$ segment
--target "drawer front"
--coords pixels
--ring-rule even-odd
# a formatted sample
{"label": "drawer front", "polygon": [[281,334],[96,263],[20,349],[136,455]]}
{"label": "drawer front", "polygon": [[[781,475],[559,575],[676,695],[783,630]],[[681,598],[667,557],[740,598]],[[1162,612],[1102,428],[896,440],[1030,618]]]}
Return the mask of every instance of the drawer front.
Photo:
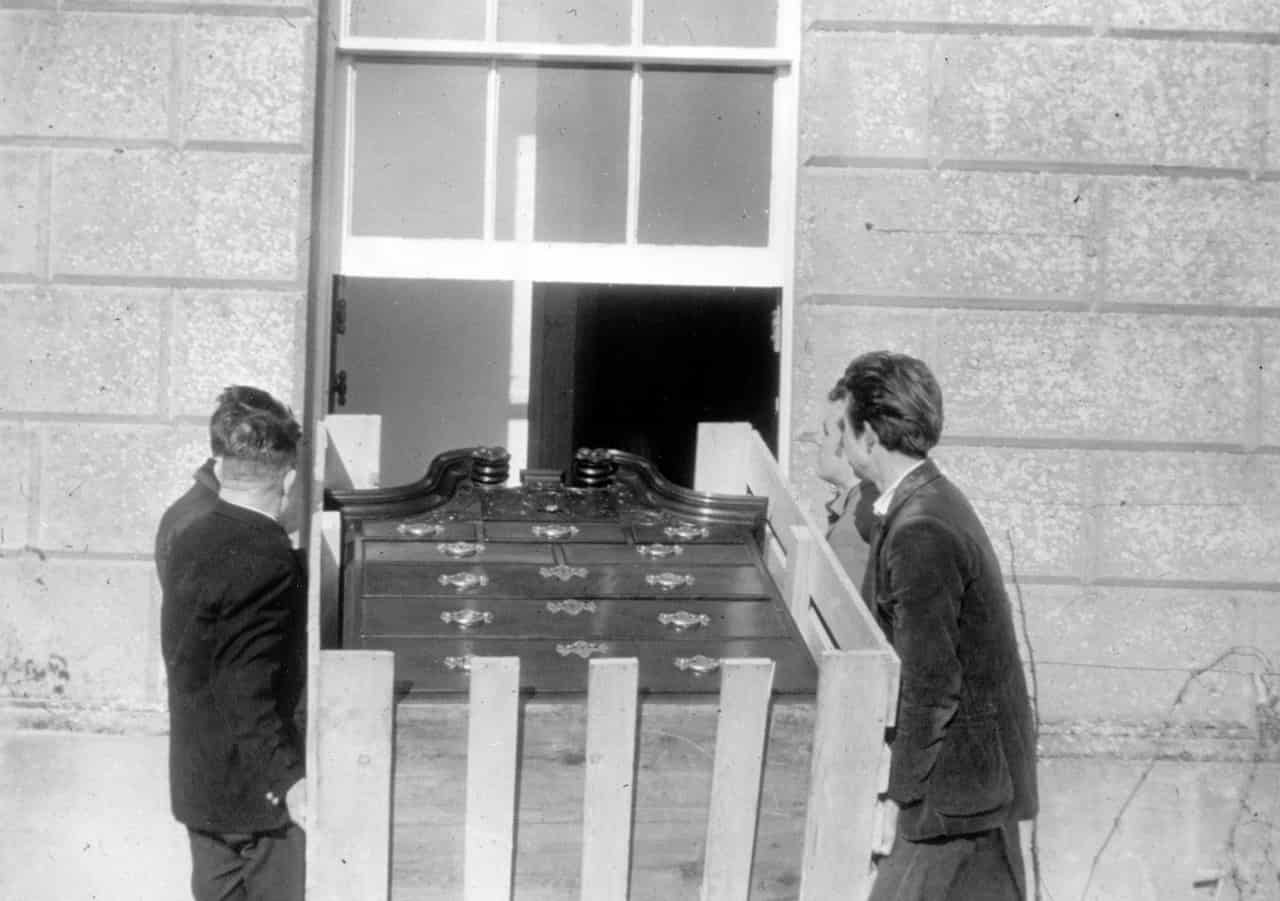
{"label": "drawer front", "polygon": [[515,542],[520,541],[542,542],[553,541],[566,543],[587,542],[622,543],[627,541],[627,533],[620,524],[609,522],[570,522],[488,521],[482,526],[485,537],[491,541]]}
{"label": "drawer front", "polygon": [[452,564],[366,563],[363,569],[363,596],[440,596],[466,598],[483,597],[505,598],[612,597],[716,598],[749,596],[756,597],[772,594],[766,576],[754,566],[673,566],[670,570],[651,567],[611,567],[535,566],[481,562],[474,558]]}
{"label": "drawer front", "polygon": [[433,541],[415,541],[411,542],[365,542],[363,549],[365,564],[375,563],[438,563],[455,569],[477,563],[519,563],[543,565],[553,565],[556,561],[553,549],[547,544],[525,544],[459,541],[455,542]]}
{"label": "drawer front", "polygon": [[401,521],[390,520],[384,521],[369,520],[360,524],[361,532],[366,539],[387,539],[391,540],[444,542],[461,541],[475,541],[478,534],[476,524],[470,521],[434,523],[409,519]]}
{"label": "drawer front", "polygon": [[581,693],[587,690],[589,660],[614,657],[638,659],[641,690],[653,693],[692,694],[719,692],[721,679],[716,667],[702,674],[696,668],[700,656],[714,662],[730,658],[769,658],[775,661],[774,691],[781,693],[809,693],[816,687],[816,668],[805,647],[779,639],[683,642],[676,647],[666,642],[629,641],[565,642],[541,639],[524,641],[499,638],[414,639],[369,637],[363,640],[362,647],[395,651],[396,680],[401,690],[414,694],[454,693],[467,691],[469,656],[517,656],[521,660],[520,685],[525,691]]}
{"label": "drawer front", "polygon": [[579,544],[563,547],[565,561],[573,565],[634,564],[665,569],[675,569],[688,564],[705,564],[750,565],[753,560],[751,549],[743,544],[700,544],[686,545],[678,543],[661,542],[618,545]]}
{"label": "drawer front", "polygon": [[678,543],[686,546],[710,543],[727,544],[754,542],[751,530],[745,526],[720,524],[705,524],[688,521],[679,521],[674,523],[666,522],[656,524],[636,522],[632,526],[636,543]]}
{"label": "drawer front", "polygon": [[590,599],[559,598],[542,601],[488,598],[462,599],[415,597],[368,597],[361,602],[356,628],[363,636],[493,638],[613,638],[679,642],[738,638],[785,637],[788,633],[785,613],[767,598],[749,600],[669,602],[657,599]]}

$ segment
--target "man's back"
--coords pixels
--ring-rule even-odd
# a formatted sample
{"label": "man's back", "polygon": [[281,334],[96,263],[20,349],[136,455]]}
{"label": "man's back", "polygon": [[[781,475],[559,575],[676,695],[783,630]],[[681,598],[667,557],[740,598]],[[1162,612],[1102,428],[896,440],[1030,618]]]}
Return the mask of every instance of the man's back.
{"label": "man's back", "polygon": [[158,573],[163,583],[165,570],[174,540],[194,522],[212,510],[218,500],[218,482],[214,472],[214,459],[210,457],[193,475],[194,482],[186,492],[166,509],[159,523],[155,539],[155,561]]}
{"label": "man's back", "polygon": [[174,538],[163,574],[162,645],[167,672],[171,727],[170,748],[171,796],[175,817],[193,828],[224,832],[247,832],[278,828],[288,821],[283,809],[273,801],[302,775],[301,742],[292,718],[304,685],[305,582],[285,532],[266,515],[218,500],[209,512],[188,523]]}

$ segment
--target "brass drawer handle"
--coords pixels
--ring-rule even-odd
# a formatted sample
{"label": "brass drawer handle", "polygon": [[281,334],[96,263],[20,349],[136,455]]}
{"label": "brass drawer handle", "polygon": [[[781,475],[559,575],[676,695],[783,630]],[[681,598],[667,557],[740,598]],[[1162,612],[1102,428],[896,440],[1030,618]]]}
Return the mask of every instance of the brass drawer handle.
{"label": "brass drawer handle", "polygon": [[644,556],[655,559],[663,559],[679,555],[683,553],[683,548],[677,544],[665,544],[656,543],[652,544],[642,544],[636,545],[637,552]]}
{"label": "brass drawer handle", "polygon": [[547,601],[544,609],[553,614],[563,613],[572,616],[576,616],[584,612],[594,613],[598,610],[595,601],[583,601],[575,599],[568,599],[561,601]]}
{"label": "brass drawer handle", "polygon": [[567,582],[574,578],[585,578],[589,571],[583,567],[574,567],[564,564],[560,564],[550,567],[545,566],[539,568],[539,575],[545,579],[555,578],[565,582]]}
{"label": "brass drawer handle", "polygon": [[664,591],[669,591],[681,586],[693,586],[695,580],[693,574],[680,574],[668,571],[660,573],[646,575],[645,580],[646,584],[657,587]]}
{"label": "brass drawer handle", "polygon": [[665,527],[663,531],[666,536],[670,538],[688,541],[708,537],[709,531],[705,526],[685,522]]}
{"label": "brass drawer handle", "polygon": [[489,580],[487,576],[470,572],[460,572],[440,575],[438,580],[441,585],[454,587],[457,591],[461,592],[477,586],[486,586]]}
{"label": "brass drawer handle", "polygon": [[677,631],[683,631],[690,628],[706,626],[710,624],[710,617],[706,614],[697,614],[682,610],[673,613],[663,612],[658,614],[657,619],[661,624],[670,626]]}
{"label": "brass drawer handle", "polygon": [[467,608],[455,611],[445,611],[440,614],[442,622],[455,624],[461,628],[466,629],[477,625],[490,624],[494,618],[492,611],[483,611]]}
{"label": "brass drawer handle", "polygon": [[556,644],[556,651],[561,656],[577,655],[585,660],[594,655],[604,655],[609,647],[603,643],[593,643],[580,640],[566,644]]}
{"label": "brass drawer handle", "polygon": [[683,671],[692,671],[695,676],[703,676],[718,670],[721,664],[719,659],[707,657],[699,654],[692,657],[675,657],[674,666]]}
{"label": "brass drawer handle", "polygon": [[465,558],[475,556],[483,552],[484,548],[483,543],[477,542],[458,541],[449,543],[441,543],[436,546],[440,553],[453,558]]}
{"label": "brass drawer handle", "polygon": [[471,667],[472,658],[470,654],[465,656],[446,656],[443,661],[445,667],[451,670],[459,670],[469,674]]}
{"label": "brass drawer handle", "polygon": [[568,524],[536,524],[531,527],[531,533],[535,536],[554,540],[572,536],[578,534],[579,530],[576,526]]}
{"label": "brass drawer handle", "polygon": [[401,521],[397,527],[397,533],[420,537],[435,537],[441,535],[445,529],[442,524],[418,521]]}

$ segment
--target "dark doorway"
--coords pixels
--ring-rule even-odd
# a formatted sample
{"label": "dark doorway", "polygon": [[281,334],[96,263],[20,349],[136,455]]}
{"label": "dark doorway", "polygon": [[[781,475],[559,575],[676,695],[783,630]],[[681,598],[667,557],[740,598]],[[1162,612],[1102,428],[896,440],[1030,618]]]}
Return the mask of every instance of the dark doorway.
{"label": "dark doorway", "polygon": [[533,370],[530,405],[530,466],[563,469],[577,447],[611,447],[640,454],[652,460],[666,477],[680,485],[693,486],[697,423],[713,421],[750,421],[776,455],[780,367],[777,335],[779,292],[775,289],[697,288],[542,284],[535,286],[533,301]]}

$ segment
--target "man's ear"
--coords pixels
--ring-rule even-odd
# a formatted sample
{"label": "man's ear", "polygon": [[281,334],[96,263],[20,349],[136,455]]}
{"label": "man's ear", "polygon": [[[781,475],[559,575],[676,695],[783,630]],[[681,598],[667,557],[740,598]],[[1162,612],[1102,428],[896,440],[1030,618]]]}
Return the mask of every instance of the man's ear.
{"label": "man's ear", "polygon": [[857,437],[865,443],[865,449],[869,453],[876,447],[880,445],[880,439],[873,425],[869,422],[864,422],[863,433]]}

